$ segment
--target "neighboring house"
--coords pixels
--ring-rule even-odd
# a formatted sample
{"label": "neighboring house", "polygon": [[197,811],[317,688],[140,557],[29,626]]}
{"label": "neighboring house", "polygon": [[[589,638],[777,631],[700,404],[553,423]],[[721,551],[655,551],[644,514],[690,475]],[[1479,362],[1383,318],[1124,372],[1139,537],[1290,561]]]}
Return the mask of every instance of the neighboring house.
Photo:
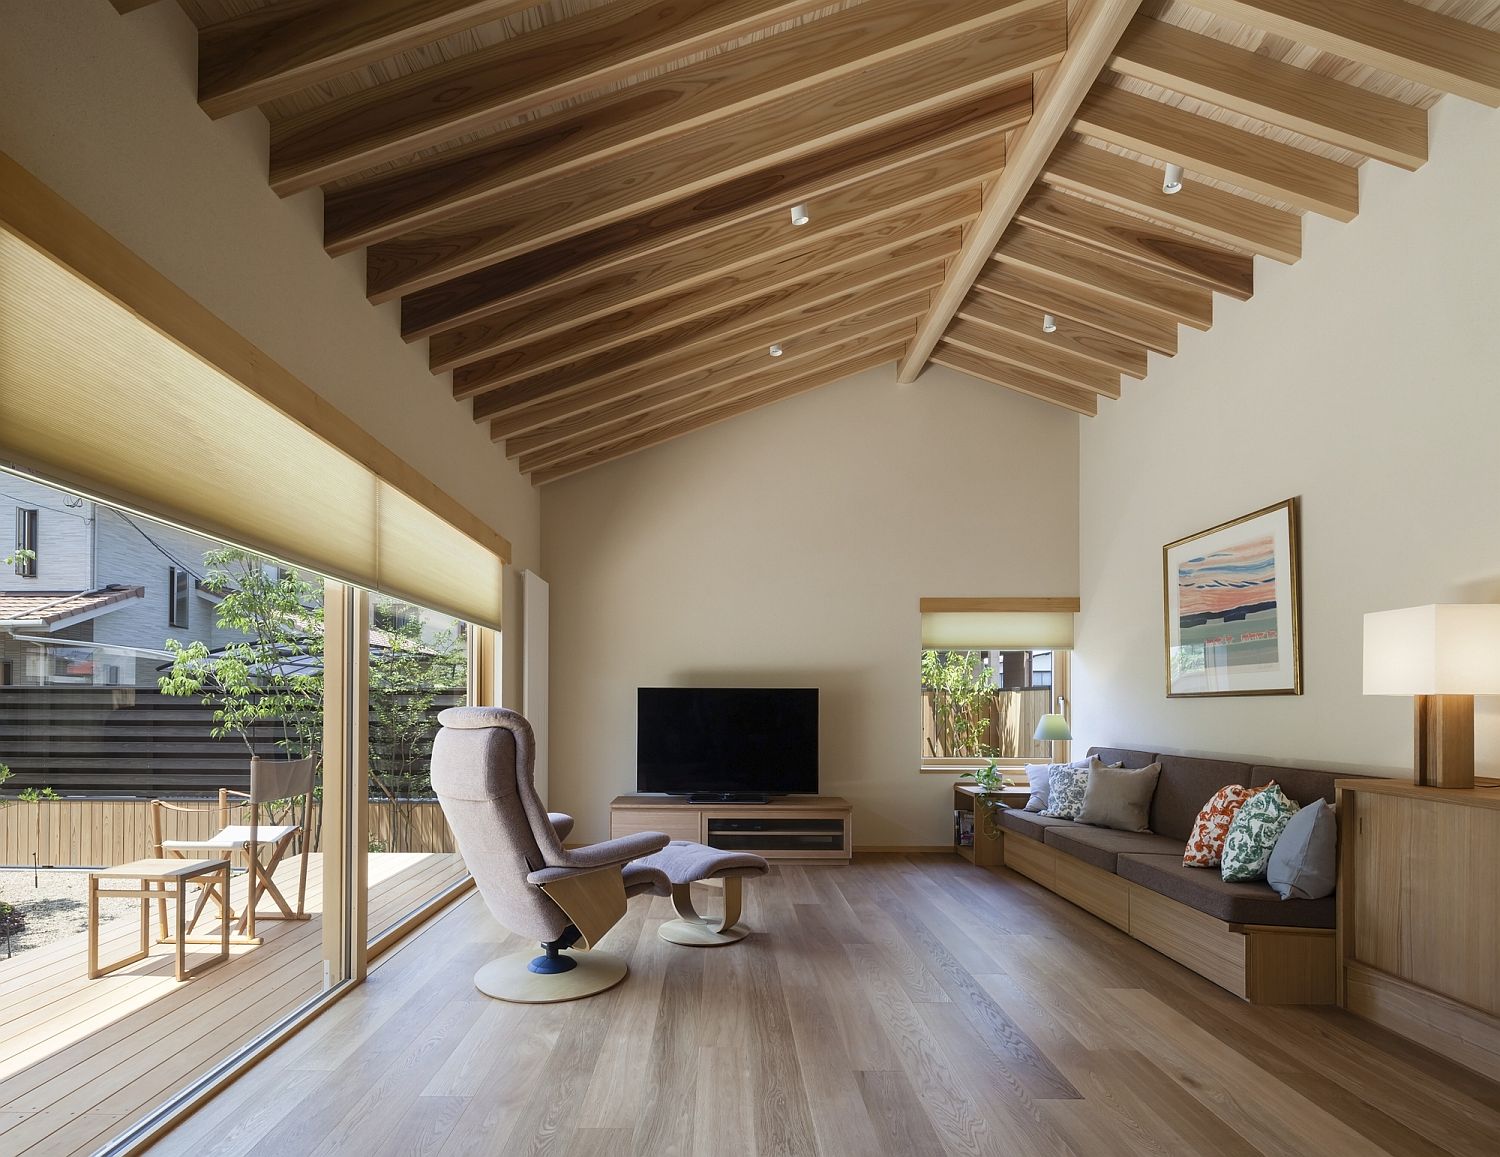
{"label": "neighboring house", "polygon": [[207,572],[203,555],[217,546],[211,539],[102,506],[52,487],[7,474],[0,476],[0,534],[6,535],[0,558],[22,550],[34,553],[0,569],[0,686],[79,685],[154,687],[162,665],[170,661],[165,640],[203,641],[212,649],[235,637],[215,626],[214,595],[200,586]]}

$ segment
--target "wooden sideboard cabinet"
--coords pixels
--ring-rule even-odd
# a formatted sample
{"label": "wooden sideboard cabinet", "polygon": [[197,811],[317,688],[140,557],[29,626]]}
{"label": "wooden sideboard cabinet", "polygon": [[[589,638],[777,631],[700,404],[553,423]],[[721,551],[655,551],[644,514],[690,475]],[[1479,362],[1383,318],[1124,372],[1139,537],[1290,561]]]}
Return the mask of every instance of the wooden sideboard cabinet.
{"label": "wooden sideboard cabinet", "polygon": [[1494,1079],[1500,1079],[1500,782],[1481,780],[1474,789],[1440,789],[1392,780],[1340,780],[1337,785],[1340,838],[1340,877],[1338,890],[1339,1004]]}
{"label": "wooden sideboard cabinet", "polygon": [[840,796],[783,796],[763,804],[688,801],[684,798],[655,794],[631,794],[615,797],[610,806],[610,837],[615,838],[641,831],[663,831],[673,839],[701,843],[724,850],[751,851],[768,859],[848,862],[852,856],[852,805]]}

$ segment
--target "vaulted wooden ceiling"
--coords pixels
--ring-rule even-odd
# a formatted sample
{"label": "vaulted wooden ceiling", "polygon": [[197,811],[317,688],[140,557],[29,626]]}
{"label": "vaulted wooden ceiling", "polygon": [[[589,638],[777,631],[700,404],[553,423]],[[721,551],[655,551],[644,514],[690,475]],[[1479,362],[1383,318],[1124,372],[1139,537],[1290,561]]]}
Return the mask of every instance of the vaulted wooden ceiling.
{"label": "vaulted wooden ceiling", "polygon": [[[1358,212],[1358,166],[1368,158],[1414,170],[1427,159],[1426,108],[1445,91],[1500,106],[1500,0],[857,0],[552,0],[177,0],[200,28],[199,103],[214,118],[259,106],[270,121],[269,183],[282,196],[322,187],[328,253],[365,252],[369,299],[400,302],[402,336],[428,342],[431,366],[535,483],[544,483],[886,362],[909,382],[931,361],[1089,416],[1148,370],[1148,351],[1173,355],[1179,326],[1210,327],[1214,293],[1250,297],[1255,254],[1286,264],[1299,259],[1303,212],[1349,220]],[[1164,164],[1185,168],[1182,192],[1163,193]],[[113,0],[124,13],[152,0]]]}

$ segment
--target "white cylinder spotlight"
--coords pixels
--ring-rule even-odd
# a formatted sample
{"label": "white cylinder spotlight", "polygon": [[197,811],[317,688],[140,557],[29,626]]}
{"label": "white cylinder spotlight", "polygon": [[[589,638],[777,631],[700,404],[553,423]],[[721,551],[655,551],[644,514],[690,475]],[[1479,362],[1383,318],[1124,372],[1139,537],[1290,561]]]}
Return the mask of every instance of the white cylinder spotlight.
{"label": "white cylinder spotlight", "polygon": [[1173,195],[1181,191],[1183,187],[1183,167],[1177,164],[1167,163],[1165,171],[1162,188],[1163,192],[1168,195]]}

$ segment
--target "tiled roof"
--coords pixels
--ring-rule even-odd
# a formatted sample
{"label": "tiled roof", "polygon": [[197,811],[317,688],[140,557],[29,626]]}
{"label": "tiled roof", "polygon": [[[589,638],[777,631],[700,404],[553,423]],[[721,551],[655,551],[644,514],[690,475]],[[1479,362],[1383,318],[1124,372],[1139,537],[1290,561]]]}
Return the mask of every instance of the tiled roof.
{"label": "tiled roof", "polygon": [[14,623],[32,626],[39,622],[48,630],[92,618],[120,604],[145,598],[144,587],[115,586],[96,590],[80,592],[0,592],[0,629]]}

